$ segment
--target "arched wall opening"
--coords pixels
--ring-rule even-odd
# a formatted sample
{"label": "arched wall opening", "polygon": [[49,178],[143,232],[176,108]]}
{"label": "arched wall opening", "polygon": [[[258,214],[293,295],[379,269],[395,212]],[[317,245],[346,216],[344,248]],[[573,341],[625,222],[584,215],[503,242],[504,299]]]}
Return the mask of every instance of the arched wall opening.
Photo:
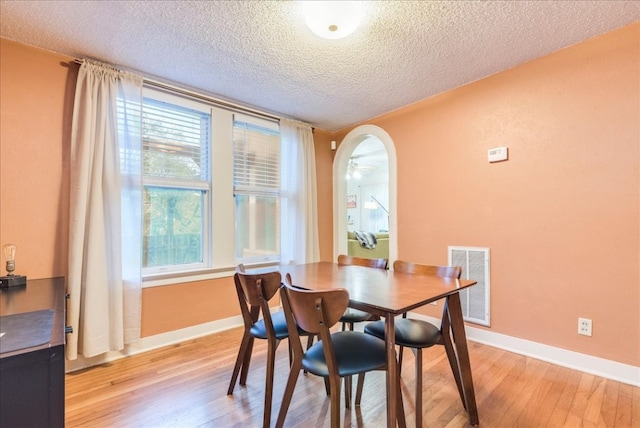
{"label": "arched wall opening", "polygon": [[389,220],[389,266],[398,258],[397,249],[397,161],[395,147],[393,141],[386,131],[376,125],[362,125],[350,131],[343,139],[336,152],[333,165],[334,212],[333,241],[334,255],[333,259],[336,260],[339,254],[347,254],[347,185],[345,177],[351,155],[355,148],[364,140],[371,137],[376,138],[381,141],[387,151],[389,166],[388,170]]}

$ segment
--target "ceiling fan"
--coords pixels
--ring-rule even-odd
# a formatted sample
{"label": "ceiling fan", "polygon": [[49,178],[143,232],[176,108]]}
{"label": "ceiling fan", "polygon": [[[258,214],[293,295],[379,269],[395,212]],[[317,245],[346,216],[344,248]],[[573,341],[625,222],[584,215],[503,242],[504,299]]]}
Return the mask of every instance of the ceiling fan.
{"label": "ceiling fan", "polygon": [[374,165],[359,164],[354,161],[355,157],[351,157],[348,164],[347,169],[346,179],[348,180],[352,178],[358,179],[362,177],[362,173],[368,172],[376,169],[378,167]]}

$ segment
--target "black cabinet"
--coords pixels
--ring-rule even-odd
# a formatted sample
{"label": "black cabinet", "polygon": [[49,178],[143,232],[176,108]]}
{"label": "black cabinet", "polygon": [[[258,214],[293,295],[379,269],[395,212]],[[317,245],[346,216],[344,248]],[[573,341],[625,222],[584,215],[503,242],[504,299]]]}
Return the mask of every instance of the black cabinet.
{"label": "black cabinet", "polygon": [[65,282],[63,278],[29,280],[25,287],[0,288],[0,334],[4,333],[0,339],[0,427],[64,427],[64,389],[65,361],[64,356],[65,334]]}

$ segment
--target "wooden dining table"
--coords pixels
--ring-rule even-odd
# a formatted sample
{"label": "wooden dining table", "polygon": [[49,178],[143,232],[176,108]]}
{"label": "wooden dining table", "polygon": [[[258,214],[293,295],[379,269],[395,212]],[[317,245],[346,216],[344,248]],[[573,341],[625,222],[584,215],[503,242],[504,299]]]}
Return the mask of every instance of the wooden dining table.
{"label": "wooden dining table", "polygon": [[280,270],[283,276],[288,272],[291,276],[294,285],[314,290],[347,289],[350,297],[349,306],[361,310],[384,317],[387,355],[387,426],[404,425],[403,409],[397,403],[401,403],[395,342],[395,317],[440,299],[445,299],[443,314],[443,340],[462,403],[468,414],[470,425],[478,425],[479,421],[459,292],[477,283],[472,280],[454,279],[423,275],[416,275],[359,266],[341,266],[330,261],[296,265],[281,265]]}

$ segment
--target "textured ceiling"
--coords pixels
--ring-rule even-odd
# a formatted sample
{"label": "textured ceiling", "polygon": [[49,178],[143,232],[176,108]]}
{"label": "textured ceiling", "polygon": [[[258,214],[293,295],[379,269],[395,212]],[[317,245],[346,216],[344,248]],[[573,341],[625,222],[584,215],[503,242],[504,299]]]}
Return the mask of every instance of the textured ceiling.
{"label": "textured ceiling", "polygon": [[366,14],[361,27],[346,39],[330,41],[316,38],[305,26],[299,1],[12,1],[1,0],[0,5],[0,37],[79,58],[93,58],[139,72],[150,78],[183,86],[280,116],[297,119],[326,130],[335,131],[490,75],[640,19],[640,2],[634,1],[364,1]]}

